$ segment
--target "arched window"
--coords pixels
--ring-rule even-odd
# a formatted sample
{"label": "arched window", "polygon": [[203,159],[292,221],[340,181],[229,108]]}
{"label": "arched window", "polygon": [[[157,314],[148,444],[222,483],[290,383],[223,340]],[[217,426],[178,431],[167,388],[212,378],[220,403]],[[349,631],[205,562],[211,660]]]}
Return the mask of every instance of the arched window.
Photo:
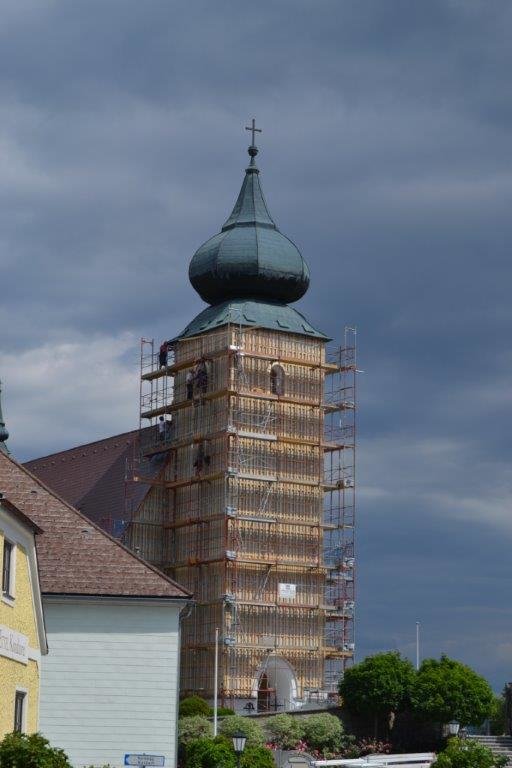
{"label": "arched window", "polygon": [[199,395],[207,394],[209,378],[208,365],[205,357],[201,357],[196,363],[193,373],[193,380],[195,387],[195,393]]}
{"label": "arched window", "polygon": [[284,395],[285,389],[285,371],[281,365],[277,363],[273,363],[270,369],[270,387],[271,393],[280,396]]}

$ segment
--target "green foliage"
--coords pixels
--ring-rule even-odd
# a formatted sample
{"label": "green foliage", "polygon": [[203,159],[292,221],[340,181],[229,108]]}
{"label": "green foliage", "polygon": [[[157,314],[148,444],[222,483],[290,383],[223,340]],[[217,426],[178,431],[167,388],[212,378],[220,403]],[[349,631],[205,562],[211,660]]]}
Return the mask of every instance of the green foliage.
{"label": "green foliage", "polygon": [[195,740],[186,745],[185,756],[185,762],[186,768],[236,768],[236,757],[232,745],[225,739],[221,737],[215,739],[203,738]]}
{"label": "green foliage", "polygon": [[478,725],[493,713],[494,695],[487,681],[467,666],[443,655],[440,660],[428,659],[423,662],[417,674],[411,700],[415,713],[425,720],[440,723],[446,723],[453,719],[458,720],[461,726]]}
{"label": "green foliage", "polygon": [[495,696],[494,698],[493,709],[490,718],[490,731],[492,735],[504,735],[507,731],[506,702],[503,693],[501,696]]}
{"label": "green foliage", "polygon": [[198,696],[190,696],[182,700],[179,705],[179,717],[190,717],[196,715],[201,715],[207,717],[211,715],[211,708],[206,700]]}
{"label": "green foliage", "polygon": [[205,717],[198,715],[187,717],[180,717],[178,723],[178,740],[180,745],[184,745],[198,739],[211,737],[213,732],[213,727],[211,722]]}
{"label": "green foliage", "polygon": [[407,706],[415,677],[415,671],[410,661],[402,658],[398,652],[386,652],[367,657],[361,662],[348,669],[340,682],[339,691],[345,705],[351,712],[362,715],[375,717],[381,715],[385,715],[402,710]]}
{"label": "green foliage", "polygon": [[[220,736],[213,739],[202,738],[189,743],[186,747],[185,758],[186,768],[237,768],[237,759],[231,741],[224,736]],[[241,768],[275,768],[275,764],[270,750],[262,746],[246,746],[241,758]]]}
{"label": "green foliage", "polygon": [[[235,715],[235,711],[231,708],[227,707],[218,707],[217,709],[217,713],[218,717],[223,717]],[[213,708],[211,714],[213,715]]]}
{"label": "green foliage", "polygon": [[246,747],[251,746],[262,746],[265,742],[263,730],[260,723],[248,717],[238,715],[234,715],[224,719],[219,725],[219,732],[230,740],[235,732],[240,730],[245,733],[247,738]]}
{"label": "green foliage", "polygon": [[306,717],[303,721],[304,737],[309,748],[313,750],[326,751],[336,753],[342,749],[344,740],[344,730],[341,721],[336,717],[327,713],[320,713]]}
{"label": "green foliage", "polygon": [[449,740],[445,750],[438,755],[436,761],[432,764],[431,768],[501,768],[507,764],[507,757],[494,755],[488,748],[472,740],[464,740],[453,738]]}
{"label": "green foliage", "polygon": [[303,719],[286,714],[280,714],[267,720],[266,726],[270,739],[278,748],[288,750],[294,749],[299,741],[304,737],[304,724]]}
{"label": "green foliage", "polygon": [[247,746],[241,756],[241,768],[275,768],[275,762],[271,750],[263,746]]}
{"label": "green foliage", "polygon": [[0,767],[5,768],[72,768],[63,750],[51,747],[48,741],[39,734],[32,734],[12,733],[6,735],[0,743]]}

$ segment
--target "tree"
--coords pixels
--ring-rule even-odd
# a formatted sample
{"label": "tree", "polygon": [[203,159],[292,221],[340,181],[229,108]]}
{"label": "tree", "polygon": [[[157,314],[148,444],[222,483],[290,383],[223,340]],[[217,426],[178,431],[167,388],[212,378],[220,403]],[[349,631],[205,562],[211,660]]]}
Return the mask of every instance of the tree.
{"label": "tree", "polygon": [[437,723],[447,723],[453,719],[458,720],[461,726],[480,724],[493,713],[494,695],[487,681],[467,666],[443,655],[440,660],[426,659],[419,669],[411,696],[413,710],[423,719]]}
{"label": "tree", "polygon": [[507,763],[507,758],[503,756],[494,755],[491,750],[475,741],[452,738],[444,751],[440,753],[430,768],[503,768]]}
{"label": "tree", "polygon": [[219,724],[219,733],[229,739],[233,737],[234,733],[240,730],[244,732],[247,738],[246,746],[262,746],[265,742],[263,730],[260,724],[256,721],[244,716],[235,715],[224,718]]}
{"label": "tree", "polygon": [[374,718],[375,737],[377,735],[379,718],[385,717],[391,728],[395,713],[405,708],[408,704],[415,677],[415,671],[410,661],[402,658],[398,652],[386,652],[367,657],[361,662],[348,669],[339,684],[339,691],[344,703],[348,710],[355,714]]}
{"label": "tree", "polygon": [[494,699],[493,710],[490,719],[490,734],[499,736],[507,733],[507,728],[506,703],[504,692],[499,696],[495,696]]}

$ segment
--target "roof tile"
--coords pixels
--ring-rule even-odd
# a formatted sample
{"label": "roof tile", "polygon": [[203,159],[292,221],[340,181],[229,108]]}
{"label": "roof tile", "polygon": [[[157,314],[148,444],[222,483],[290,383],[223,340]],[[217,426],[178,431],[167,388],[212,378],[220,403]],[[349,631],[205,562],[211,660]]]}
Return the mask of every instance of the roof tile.
{"label": "roof tile", "polygon": [[56,594],[174,598],[187,598],[191,595],[169,578],[103,531],[93,522],[58,496],[25,468],[7,455],[0,453],[0,489],[8,500],[14,504],[43,531],[37,538],[36,542],[40,574],[41,591],[45,594]]}

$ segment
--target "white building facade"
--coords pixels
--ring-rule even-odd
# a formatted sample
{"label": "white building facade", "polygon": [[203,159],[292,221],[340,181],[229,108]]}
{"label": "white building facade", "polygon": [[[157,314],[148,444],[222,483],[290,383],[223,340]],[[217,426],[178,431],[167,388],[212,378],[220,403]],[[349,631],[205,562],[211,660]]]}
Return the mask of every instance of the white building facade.
{"label": "white building facade", "polygon": [[179,616],[183,601],[153,600],[149,598],[101,599],[45,596],[44,603],[48,640],[51,649],[42,666],[40,730],[53,745],[63,748],[74,766],[124,766],[126,755],[151,755],[151,764],[175,766],[179,648]]}
{"label": "white building facade", "polygon": [[174,767],[176,763],[180,614],[189,610],[190,593],[117,541],[56,495],[10,457],[0,452],[0,484],[9,497],[39,529],[36,544],[41,592],[48,642],[48,654],[41,663],[39,730],[53,745],[64,750],[74,768],[134,765]]}

